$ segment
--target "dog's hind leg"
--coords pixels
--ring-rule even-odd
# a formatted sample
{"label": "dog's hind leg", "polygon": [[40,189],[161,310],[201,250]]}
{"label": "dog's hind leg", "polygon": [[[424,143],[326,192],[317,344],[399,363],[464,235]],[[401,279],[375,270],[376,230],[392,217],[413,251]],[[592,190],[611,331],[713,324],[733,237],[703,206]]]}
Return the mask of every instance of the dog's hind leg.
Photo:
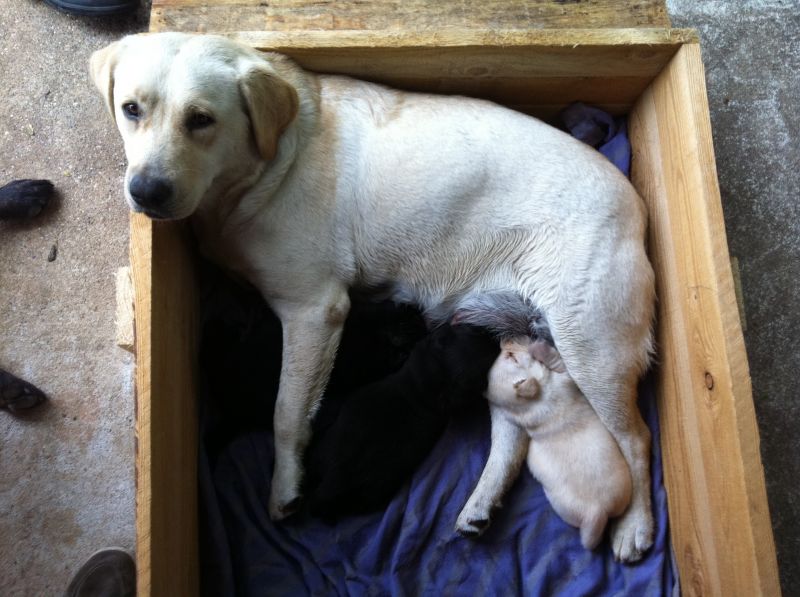
{"label": "dog's hind leg", "polygon": [[274,520],[280,520],[294,512],[299,504],[303,470],[302,459],[311,437],[311,419],[329,378],[349,307],[349,300],[346,289],[336,289],[324,296],[324,300],[300,307],[272,303],[273,308],[280,317],[283,328],[283,348],[281,378],[274,416],[275,459],[269,503],[269,515]]}
{"label": "dog's hind leg", "polygon": [[[602,297],[602,293],[585,293],[578,299],[582,304],[548,309],[547,315],[556,342],[567,370],[591,404],[601,421],[616,440],[630,469],[633,485],[631,504],[624,514],[613,523],[611,534],[613,551],[617,559],[624,562],[636,562],[653,543],[653,524],[650,493],[650,433],[640,415],[637,405],[637,382],[648,360],[651,342],[650,329],[652,306],[652,278],[643,270],[638,290],[629,296],[630,303],[615,296],[616,305]],[[599,295],[600,301],[592,300]]]}

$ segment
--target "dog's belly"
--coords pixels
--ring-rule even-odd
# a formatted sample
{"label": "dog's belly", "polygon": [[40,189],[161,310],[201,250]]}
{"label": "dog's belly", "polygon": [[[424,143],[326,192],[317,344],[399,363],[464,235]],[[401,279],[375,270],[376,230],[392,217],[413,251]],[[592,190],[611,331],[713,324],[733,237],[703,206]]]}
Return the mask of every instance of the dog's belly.
{"label": "dog's belly", "polygon": [[516,275],[514,266],[515,256],[533,252],[535,243],[533,231],[518,228],[505,230],[483,230],[478,233],[459,235],[444,239],[429,239],[408,236],[399,250],[388,251],[382,254],[371,254],[371,261],[360,270],[365,274],[363,283],[368,286],[378,285],[390,288],[395,301],[417,304],[429,313],[438,309],[448,310],[454,307],[457,300],[468,292],[489,291],[513,286]]}

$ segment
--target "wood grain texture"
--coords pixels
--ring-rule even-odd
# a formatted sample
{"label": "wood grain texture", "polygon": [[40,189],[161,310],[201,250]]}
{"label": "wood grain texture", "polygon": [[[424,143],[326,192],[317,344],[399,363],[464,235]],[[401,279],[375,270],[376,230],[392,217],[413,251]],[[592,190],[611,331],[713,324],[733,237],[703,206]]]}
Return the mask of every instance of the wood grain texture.
{"label": "wood grain texture", "polygon": [[285,53],[309,70],[322,73],[345,74],[403,89],[446,94],[458,94],[486,98],[541,117],[556,112],[555,106],[563,106],[576,101],[590,101],[615,113],[627,112],[652,79],[660,72],[682,44],[696,41],[696,33],[690,30],[572,30],[568,31],[451,31],[437,34],[354,32],[317,32],[292,34],[284,32],[238,32],[228,36],[260,49]]}
{"label": "wood grain texture", "polygon": [[[681,44],[696,41],[696,34],[693,30],[667,29],[588,29],[589,20],[575,17],[570,22],[574,29],[535,29],[535,24],[514,21],[516,28],[510,26],[480,27],[480,17],[473,23],[452,22],[445,28],[407,26],[382,29],[315,30],[298,22],[272,30],[261,22],[250,28],[216,18],[208,13],[220,10],[227,15],[238,12],[238,4],[211,4],[182,0],[179,4],[161,3],[168,12],[179,6],[192,6],[204,12],[194,25],[170,23],[160,17],[155,4],[151,17],[151,31],[173,30],[221,33],[262,50],[286,53],[307,69],[320,73],[345,74],[403,89],[446,94],[459,94],[483,97],[538,116],[554,113],[555,109],[537,106],[558,106],[591,99],[594,103],[615,113],[627,111],[652,79],[666,64]],[[573,4],[544,3],[566,11]],[[440,3],[425,3],[425,10],[437,11]],[[288,4],[320,7],[324,2]]]}
{"label": "wood grain texture", "polygon": [[[698,42],[696,31],[691,29],[587,29],[576,27],[571,29],[555,30],[525,30],[503,29],[481,30],[451,28],[439,31],[308,31],[304,30],[282,31],[224,31],[219,34],[233,37],[260,49],[306,49],[320,51],[350,51],[357,55],[362,50],[374,48],[401,49],[408,51],[423,49],[469,48],[492,49],[535,47],[543,49],[548,47],[559,48],[594,46],[614,51],[613,46],[656,46]],[[571,72],[558,69],[553,71],[566,76]]]}
{"label": "wood grain texture", "polygon": [[130,352],[134,352],[135,348],[134,311],[134,293],[130,267],[122,267],[117,270],[115,278],[116,296],[116,344],[120,347]]}
{"label": "wood grain texture", "polygon": [[682,590],[687,595],[751,596],[780,594],[775,551],[768,509],[748,367],[729,258],[715,165],[702,61],[698,44],[686,44],[642,96],[629,118],[633,150],[632,179],[650,208],[650,251],[658,279],[659,409],[671,534],[680,574]]}
{"label": "wood grain texture", "polygon": [[131,267],[135,296],[136,367],[136,463],[137,591],[140,596],[198,595],[197,476],[197,433],[195,367],[197,313],[193,261],[181,228],[173,224],[153,222],[143,215],[133,214],[131,218]]}
{"label": "wood grain texture", "polygon": [[373,0],[233,0],[153,0],[151,11],[151,29],[208,32],[239,31],[344,31],[349,30],[382,31],[398,30],[413,31],[437,31],[450,28],[469,28],[478,30],[552,28],[666,28],[670,26],[664,0],[585,0],[581,1],[545,0]]}

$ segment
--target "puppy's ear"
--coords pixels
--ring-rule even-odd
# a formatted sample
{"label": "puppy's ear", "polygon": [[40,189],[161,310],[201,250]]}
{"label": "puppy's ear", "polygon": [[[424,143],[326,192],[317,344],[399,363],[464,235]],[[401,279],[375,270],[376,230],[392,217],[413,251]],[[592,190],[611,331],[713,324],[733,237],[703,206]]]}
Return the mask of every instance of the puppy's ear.
{"label": "puppy's ear", "polygon": [[114,98],[113,92],[114,88],[114,71],[117,63],[120,50],[120,42],[115,42],[102,49],[96,51],[91,55],[90,62],[90,74],[93,82],[105,99],[107,107],[115,121]]}
{"label": "puppy's ear", "polygon": [[566,368],[561,358],[560,354],[555,348],[545,341],[541,340],[536,340],[530,344],[529,349],[530,355],[549,369],[555,372],[566,373]]}
{"label": "puppy's ear", "polygon": [[265,160],[270,161],[276,156],[278,140],[280,136],[296,116],[299,105],[298,95],[294,87],[265,65],[251,65],[240,77],[240,88],[246,104],[258,150]]}

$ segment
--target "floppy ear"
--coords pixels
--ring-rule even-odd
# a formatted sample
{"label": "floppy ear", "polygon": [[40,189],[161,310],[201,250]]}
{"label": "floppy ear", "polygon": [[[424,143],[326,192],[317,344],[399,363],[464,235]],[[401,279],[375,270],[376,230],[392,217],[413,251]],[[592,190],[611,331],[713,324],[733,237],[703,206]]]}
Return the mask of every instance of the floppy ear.
{"label": "floppy ear", "polygon": [[566,373],[566,368],[561,358],[560,354],[555,348],[545,341],[541,340],[537,340],[529,345],[529,351],[532,357],[544,365],[549,369],[556,372],[562,373]]}
{"label": "floppy ear", "polygon": [[272,160],[277,152],[277,145],[280,136],[296,116],[298,110],[299,100],[295,88],[266,66],[249,67],[240,78],[240,88],[246,104],[258,150],[262,157],[268,161]]}
{"label": "floppy ear", "polygon": [[114,84],[114,71],[117,63],[120,47],[120,42],[115,42],[102,49],[96,51],[91,55],[90,62],[90,75],[95,85],[106,100],[106,105],[115,121],[114,98],[113,94]]}

